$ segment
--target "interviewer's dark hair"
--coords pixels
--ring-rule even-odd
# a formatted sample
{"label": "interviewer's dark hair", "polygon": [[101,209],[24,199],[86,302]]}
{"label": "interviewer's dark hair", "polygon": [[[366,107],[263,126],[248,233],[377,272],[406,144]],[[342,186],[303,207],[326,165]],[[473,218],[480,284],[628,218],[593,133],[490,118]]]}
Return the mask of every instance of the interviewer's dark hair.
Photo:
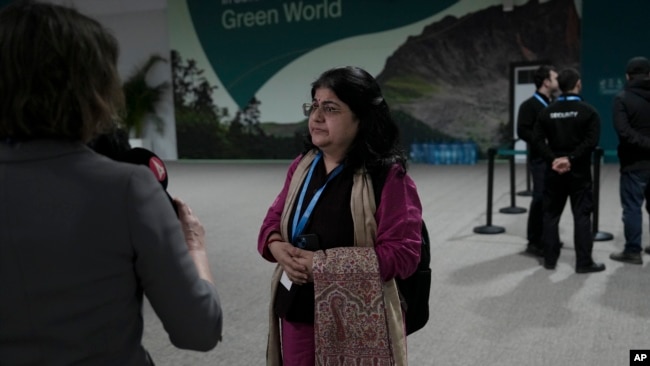
{"label": "interviewer's dark hair", "polygon": [[[349,66],[327,70],[312,84],[311,94],[314,98],[317,88],[327,88],[333,91],[339,99],[347,105],[358,119],[359,123],[357,134],[345,159],[345,166],[355,170],[364,166],[369,170],[394,162],[401,164],[406,170],[406,156],[399,143],[399,130],[391,115],[388,105],[384,99],[380,88],[374,77],[361,68]],[[311,149],[316,148],[309,137],[307,147]]]}
{"label": "interviewer's dark hair", "polygon": [[87,142],[96,135],[114,126],[118,112],[123,106],[123,95],[116,65],[118,54],[118,45],[116,39],[96,21],[79,13],[73,9],[57,5],[22,0],[13,2],[0,11],[0,92],[0,138],[19,139],[49,138],[66,139]]}

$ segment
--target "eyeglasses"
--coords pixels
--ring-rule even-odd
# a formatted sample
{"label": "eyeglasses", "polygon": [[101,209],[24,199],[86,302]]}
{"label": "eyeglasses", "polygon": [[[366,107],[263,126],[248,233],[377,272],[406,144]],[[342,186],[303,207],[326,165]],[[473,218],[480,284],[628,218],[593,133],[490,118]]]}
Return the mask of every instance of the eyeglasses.
{"label": "eyeglasses", "polygon": [[335,115],[341,112],[341,109],[335,108],[334,106],[327,104],[323,105],[319,105],[315,103],[304,103],[302,106],[304,115],[307,117],[311,116],[311,115],[315,110],[320,109],[323,114],[328,117]]}

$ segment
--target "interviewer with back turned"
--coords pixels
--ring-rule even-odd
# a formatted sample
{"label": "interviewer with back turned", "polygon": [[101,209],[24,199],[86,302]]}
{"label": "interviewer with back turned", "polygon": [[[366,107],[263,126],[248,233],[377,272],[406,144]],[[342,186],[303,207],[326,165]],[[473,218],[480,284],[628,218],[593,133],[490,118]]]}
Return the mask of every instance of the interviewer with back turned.
{"label": "interviewer with back turned", "polygon": [[175,213],[162,187],[145,166],[117,162],[93,152],[85,145],[93,137],[114,125],[113,119],[124,100],[116,68],[118,53],[117,42],[99,23],[67,7],[16,0],[0,11],[0,181],[0,365],[94,365],[146,366],[154,364],[141,343],[143,331],[142,302],[145,294],[174,345],[180,348],[206,351],[213,348],[221,337],[222,313],[206,254],[204,228],[186,204],[178,200],[179,218]]}

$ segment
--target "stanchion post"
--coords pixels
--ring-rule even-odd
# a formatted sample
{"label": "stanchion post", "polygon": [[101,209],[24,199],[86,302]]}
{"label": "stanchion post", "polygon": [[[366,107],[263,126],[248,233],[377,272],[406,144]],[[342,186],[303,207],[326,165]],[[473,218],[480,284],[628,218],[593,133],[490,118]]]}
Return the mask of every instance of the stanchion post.
{"label": "stanchion post", "polygon": [[516,151],[512,150],[509,156],[510,184],[510,190],[511,206],[502,208],[498,211],[506,214],[518,214],[527,212],[527,209],[520,207],[516,207],[515,196],[515,152]]}
{"label": "stanchion post", "polygon": [[474,233],[485,234],[497,234],[505,232],[505,228],[498,226],[492,226],[492,209],[493,191],[494,169],[494,162],[496,154],[496,149],[492,148],[488,148],[488,166],[487,199],[486,221],[486,225],[482,226],[478,226],[473,229]]}
{"label": "stanchion post", "polygon": [[527,152],[526,161],[526,190],[518,192],[517,195],[522,196],[532,196],[533,193],[531,187],[531,175],[530,170],[531,164],[531,160],[529,151]]}
{"label": "stanchion post", "polygon": [[604,152],[601,147],[596,147],[594,151],[593,160],[593,215],[592,219],[593,231],[593,241],[605,241],[612,240],[613,236],[611,233],[599,231],[599,202],[600,180],[600,166]]}

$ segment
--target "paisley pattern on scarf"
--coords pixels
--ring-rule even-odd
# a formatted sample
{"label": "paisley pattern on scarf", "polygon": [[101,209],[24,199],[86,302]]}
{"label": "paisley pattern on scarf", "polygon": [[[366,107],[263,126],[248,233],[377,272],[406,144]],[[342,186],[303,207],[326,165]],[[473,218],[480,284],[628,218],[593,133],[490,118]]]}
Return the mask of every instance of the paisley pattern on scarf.
{"label": "paisley pattern on scarf", "polygon": [[348,247],[315,252],[313,266],[316,314],[315,326],[316,346],[316,364],[321,365],[360,365],[385,366],[394,365],[387,325],[386,311],[383,296],[382,282],[380,278],[377,258],[373,247]]}

